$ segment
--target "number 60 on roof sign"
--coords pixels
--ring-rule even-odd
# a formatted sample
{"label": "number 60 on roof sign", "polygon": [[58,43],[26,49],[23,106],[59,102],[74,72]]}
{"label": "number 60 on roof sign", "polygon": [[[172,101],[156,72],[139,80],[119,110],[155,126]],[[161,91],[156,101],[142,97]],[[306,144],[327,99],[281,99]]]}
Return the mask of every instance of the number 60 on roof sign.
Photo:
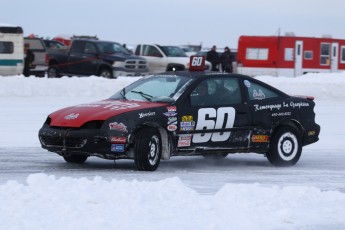
{"label": "number 60 on roof sign", "polygon": [[192,71],[204,71],[205,69],[205,57],[203,56],[191,56],[190,59],[190,66],[189,70]]}

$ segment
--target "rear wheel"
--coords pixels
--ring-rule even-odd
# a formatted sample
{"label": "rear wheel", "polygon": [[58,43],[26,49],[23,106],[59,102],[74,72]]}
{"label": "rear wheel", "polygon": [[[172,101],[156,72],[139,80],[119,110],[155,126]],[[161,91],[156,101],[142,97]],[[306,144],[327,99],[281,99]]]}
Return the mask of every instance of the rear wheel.
{"label": "rear wheel", "polygon": [[284,126],[278,130],[273,134],[271,142],[270,147],[267,153],[267,157],[270,162],[271,163],[276,166],[290,166],[295,165],[298,161],[301,155],[302,149],[302,142],[301,137],[296,129],[292,127],[288,126]]}
{"label": "rear wheel", "polygon": [[160,162],[162,148],[161,143],[161,138],[158,130],[152,127],[147,127],[139,130],[136,136],[135,151],[135,163],[139,171],[155,171],[157,168]]}
{"label": "rear wheel", "polygon": [[88,156],[83,155],[71,154],[69,155],[67,155],[63,156],[64,160],[69,163],[74,163],[79,164],[83,163],[87,160]]}
{"label": "rear wheel", "polygon": [[47,74],[48,78],[56,78],[60,77],[60,71],[58,67],[56,66],[50,66],[48,69]]}

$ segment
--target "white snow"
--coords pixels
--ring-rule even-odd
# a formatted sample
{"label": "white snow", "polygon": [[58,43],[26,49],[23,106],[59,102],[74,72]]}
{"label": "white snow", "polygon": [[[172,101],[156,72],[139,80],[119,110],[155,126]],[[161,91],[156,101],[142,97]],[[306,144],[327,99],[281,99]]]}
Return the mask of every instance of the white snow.
{"label": "white snow", "polygon": [[[41,229],[246,229],[345,229],[345,194],[339,191],[325,190],[310,186],[265,186],[261,184],[227,183],[214,194],[201,194],[185,185],[180,177],[172,177],[158,181],[128,180],[107,180],[97,175],[92,179],[81,177],[58,177],[41,173],[29,175],[25,183],[10,180],[0,185],[0,229],[36,230]],[[59,79],[13,76],[11,77],[0,77],[0,134],[0,148],[12,149],[10,148],[40,147],[37,134],[47,115],[51,112],[65,106],[104,99],[138,78],[123,77],[113,80],[95,77],[64,77]],[[314,96],[316,104],[316,120],[321,126],[320,141],[306,148],[326,151],[331,147],[341,154],[345,152],[344,135],[342,118],[318,115],[326,114],[330,110],[342,109],[345,104],[345,73],[331,73],[327,74],[309,74],[296,78],[261,76],[257,78],[289,94]]]}

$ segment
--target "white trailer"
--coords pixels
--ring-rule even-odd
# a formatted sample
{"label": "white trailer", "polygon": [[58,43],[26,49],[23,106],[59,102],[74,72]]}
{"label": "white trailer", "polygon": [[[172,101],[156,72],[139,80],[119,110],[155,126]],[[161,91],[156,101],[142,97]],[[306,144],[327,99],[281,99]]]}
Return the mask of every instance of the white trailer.
{"label": "white trailer", "polygon": [[7,24],[0,23],[0,76],[9,76],[22,74],[24,65],[24,47],[23,30],[21,27]]}

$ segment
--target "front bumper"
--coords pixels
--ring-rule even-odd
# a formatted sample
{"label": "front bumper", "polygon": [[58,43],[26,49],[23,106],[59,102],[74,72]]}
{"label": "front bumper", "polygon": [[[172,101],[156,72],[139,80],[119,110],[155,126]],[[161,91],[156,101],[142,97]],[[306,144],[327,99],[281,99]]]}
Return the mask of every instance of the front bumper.
{"label": "front bumper", "polygon": [[50,127],[45,125],[45,126],[41,128],[38,135],[42,148],[46,149],[49,151],[57,153],[60,155],[76,154],[93,155],[108,159],[124,158],[126,155],[126,145],[124,142],[121,149],[118,144],[111,143],[109,136],[100,134],[99,129],[82,129],[60,128],[56,128]]}
{"label": "front bumper", "polygon": [[120,76],[145,76],[149,74],[148,70],[147,72],[139,71],[127,71],[122,68],[113,68],[113,76],[116,78]]}

